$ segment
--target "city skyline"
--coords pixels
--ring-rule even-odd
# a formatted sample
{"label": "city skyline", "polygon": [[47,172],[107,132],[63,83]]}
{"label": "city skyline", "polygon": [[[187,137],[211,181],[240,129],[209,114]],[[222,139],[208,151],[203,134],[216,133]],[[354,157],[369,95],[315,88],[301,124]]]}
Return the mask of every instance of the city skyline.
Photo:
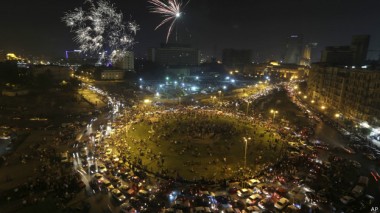
{"label": "city skyline", "polygon": [[[251,49],[253,53],[253,60],[260,61],[271,59],[279,59],[283,57],[287,36],[294,34],[304,34],[304,43],[317,42],[319,46],[313,51],[312,62],[319,61],[322,50],[327,46],[337,46],[349,43],[353,34],[370,34],[371,38],[368,59],[377,59],[380,46],[380,31],[374,27],[380,25],[380,19],[376,13],[376,8],[380,7],[380,2],[372,0],[360,1],[319,1],[291,1],[284,3],[275,0],[262,2],[238,1],[217,1],[213,0],[199,1],[194,0],[187,5],[183,16],[178,20],[177,31],[183,41],[190,44],[199,49],[206,55],[220,57],[223,49],[227,48],[246,49]],[[3,16],[0,22],[2,33],[0,41],[0,49],[11,51],[24,55],[43,55],[49,57],[63,57],[65,50],[78,49],[78,45],[73,41],[73,35],[62,21],[63,14],[75,8],[81,6],[83,2],[71,0],[52,4],[21,1],[4,2],[0,11]],[[141,29],[137,34],[136,39],[137,43],[133,50],[138,57],[145,57],[150,47],[158,47],[161,42],[165,42],[167,29],[165,28],[155,30],[155,26],[161,22],[156,14],[149,13],[148,2],[133,0],[131,1],[110,1],[125,15],[125,21],[131,19],[136,20]]]}

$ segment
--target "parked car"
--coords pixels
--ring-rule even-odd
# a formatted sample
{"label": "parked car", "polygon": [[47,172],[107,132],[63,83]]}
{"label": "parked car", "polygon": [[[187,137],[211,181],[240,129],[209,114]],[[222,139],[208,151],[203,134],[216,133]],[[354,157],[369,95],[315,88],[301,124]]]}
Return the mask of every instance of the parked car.
{"label": "parked car", "polygon": [[282,198],[275,203],[274,207],[279,210],[283,210],[289,203],[289,200],[283,197],[284,198]]}
{"label": "parked car", "polygon": [[114,189],[114,187],[111,183],[111,182],[105,179],[103,181],[103,185],[105,189],[105,190],[110,191]]}
{"label": "parked car", "polygon": [[353,197],[349,196],[344,196],[340,198],[340,201],[344,204],[346,205],[352,203],[355,199]]}
{"label": "parked car", "polygon": [[351,194],[356,198],[361,197],[359,196],[363,195],[364,191],[364,187],[359,185],[357,185],[352,189]]}
{"label": "parked car", "polygon": [[116,200],[120,202],[122,202],[127,199],[126,198],[120,191],[121,190],[115,189],[114,188],[111,192],[112,197]]}
{"label": "parked car", "polygon": [[252,195],[252,191],[251,189],[243,188],[244,189],[240,189],[237,191],[237,195],[240,197],[248,197],[251,193]]}

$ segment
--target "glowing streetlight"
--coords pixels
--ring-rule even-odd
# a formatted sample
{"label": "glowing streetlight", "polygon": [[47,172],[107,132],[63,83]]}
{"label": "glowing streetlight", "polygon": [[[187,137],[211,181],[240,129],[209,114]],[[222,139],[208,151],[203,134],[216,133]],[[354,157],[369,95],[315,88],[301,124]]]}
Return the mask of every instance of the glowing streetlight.
{"label": "glowing streetlight", "polygon": [[322,105],[321,108],[323,110],[327,109],[326,108],[326,106]]}
{"label": "glowing streetlight", "polygon": [[273,114],[272,121],[273,123],[276,115],[276,114],[280,113],[276,110],[271,109],[270,112],[272,114]]}
{"label": "glowing streetlight", "polygon": [[210,96],[210,97],[212,101],[212,103],[215,103],[216,96]]}
{"label": "glowing streetlight", "polygon": [[338,113],[336,113],[335,116],[336,118],[340,118],[340,114]]}

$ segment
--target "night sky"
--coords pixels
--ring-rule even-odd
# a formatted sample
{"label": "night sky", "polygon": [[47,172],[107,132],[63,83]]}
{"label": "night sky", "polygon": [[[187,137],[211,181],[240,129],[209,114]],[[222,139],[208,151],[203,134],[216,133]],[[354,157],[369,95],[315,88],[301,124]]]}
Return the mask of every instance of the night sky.
{"label": "night sky", "polygon": [[[223,48],[245,48],[252,49],[254,54],[254,60],[259,61],[270,59],[278,59],[282,54],[287,36],[293,34],[303,34],[306,42],[317,42],[318,46],[313,53],[313,61],[319,60],[321,50],[326,46],[349,45],[351,40],[351,36],[355,34],[371,34],[370,50],[380,50],[380,0],[374,0],[191,0],[178,23],[178,30],[181,40],[191,44],[206,54],[220,56]],[[77,45],[73,41],[73,35],[61,20],[64,12],[82,6],[83,0],[9,0],[0,2],[0,50],[12,51],[24,55],[32,54],[38,56],[64,57],[64,50],[76,49]],[[131,16],[140,25],[141,29],[136,37],[137,43],[134,50],[139,57],[146,55],[147,48],[159,46],[160,42],[165,41],[166,26],[154,32],[155,26],[160,23],[161,18],[156,14],[148,13],[148,4],[146,0],[110,0],[120,10],[124,13],[126,20]],[[380,51],[369,53],[369,59],[377,59]]]}

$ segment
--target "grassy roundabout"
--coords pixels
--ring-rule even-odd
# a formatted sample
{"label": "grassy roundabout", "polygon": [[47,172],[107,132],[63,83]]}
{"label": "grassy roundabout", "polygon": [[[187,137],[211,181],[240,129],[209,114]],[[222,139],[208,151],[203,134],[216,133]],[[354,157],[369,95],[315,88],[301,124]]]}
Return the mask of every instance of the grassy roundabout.
{"label": "grassy roundabout", "polygon": [[243,138],[249,138],[247,149],[247,168],[253,175],[264,163],[276,161],[280,154],[282,145],[279,135],[271,132],[261,125],[220,112],[212,111],[204,112],[193,110],[190,112],[174,112],[146,115],[141,117],[138,122],[130,125],[127,132],[120,133],[129,147],[128,155],[131,160],[140,164],[148,170],[155,173],[163,173],[168,176],[190,180],[198,180],[202,179],[209,180],[235,179],[241,177],[243,173],[245,144]]}

